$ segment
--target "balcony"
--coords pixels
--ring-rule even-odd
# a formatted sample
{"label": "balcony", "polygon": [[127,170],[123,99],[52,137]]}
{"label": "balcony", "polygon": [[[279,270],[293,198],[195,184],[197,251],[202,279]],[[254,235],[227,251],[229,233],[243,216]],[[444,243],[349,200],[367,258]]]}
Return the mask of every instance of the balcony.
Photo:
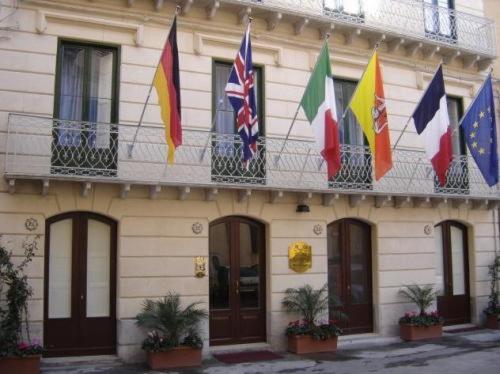
{"label": "balcony", "polygon": [[[242,18],[251,14],[253,10],[268,20],[268,30],[272,30],[284,16],[295,23],[295,33],[299,34],[304,26],[315,27],[321,30],[334,30],[345,35],[345,43],[349,44],[353,34],[371,40],[383,40],[388,46],[389,52],[403,47],[410,56],[420,49],[425,57],[432,57],[436,52],[441,54],[446,62],[459,56],[463,59],[466,68],[477,62],[480,69],[486,68],[496,55],[495,26],[493,20],[446,8],[432,5],[419,0],[378,0],[362,1],[356,11],[341,8],[332,0],[220,0],[225,5],[240,8],[237,12]],[[262,15],[263,11],[269,13]]]}
{"label": "balcony", "polygon": [[166,166],[166,147],[163,128],[142,126],[138,131],[136,141],[130,153],[130,148],[136,132],[136,126],[64,121],[50,118],[17,114],[9,114],[5,168],[5,176],[13,193],[16,179],[37,179],[42,181],[45,194],[51,180],[63,180],[83,182],[83,187],[95,183],[120,183],[124,192],[130,189],[130,185],[149,185],[152,189],[163,186],[176,186],[188,191],[191,187],[206,188],[208,193],[224,188],[238,188],[244,195],[252,190],[271,190],[275,193],[290,192],[325,194],[328,200],[342,194],[350,195],[354,203],[371,195],[375,196],[376,204],[381,205],[404,204],[418,201],[424,203],[442,202],[451,199],[457,204],[479,204],[484,206],[500,200],[500,189],[487,187],[472,158],[465,156],[455,160],[449,172],[447,186],[437,187],[431,166],[423,152],[411,150],[395,150],[393,154],[394,168],[380,181],[372,180],[371,155],[366,147],[343,146],[342,151],[343,166],[335,179],[327,182],[326,166],[311,140],[290,140],[285,143],[283,138],[261,138],[258,153],[247,171],[242,166],[239,149],[241,143],[238,137],[201,131],[183,130],[184,144],[176,151],[176,163],[172,166]]}

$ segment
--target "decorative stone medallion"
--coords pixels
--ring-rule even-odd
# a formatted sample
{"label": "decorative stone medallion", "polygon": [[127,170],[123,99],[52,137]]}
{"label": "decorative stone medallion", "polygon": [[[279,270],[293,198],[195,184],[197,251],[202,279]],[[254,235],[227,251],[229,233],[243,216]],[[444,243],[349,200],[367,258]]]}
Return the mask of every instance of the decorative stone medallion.
{"label": "decorative stone medallion", "polygon": [[35,231],[38,227],[38,221],[34,218],[31,217],[31,218],[26,219],[25,224],[25,228],[29,231]]}
{"label": "decorative stone medallion", "polygon": [[298,273],[302,273],[308,270],[312,267],[312,247],[307,243],[303,241],[297,241],[289,245],[288,251],[289,263],[289,268]]}
{"label": "decorative stone medallion", "polygon": [[431,225],[425,225],[424,228],[424,232],[426,235],[430,235],[432,233],[432,229]]}
{"label": "decorative stone medallion", "polygon": [[193,233],[198,234],[202,233],[203,229],[203,225],[199,222],[195,222],[194,224],[193,222],[192,229]]}
{"label": "decorative stone medallion", "polygon": [[313,231],[316,235],[320,235],[323,231],[323,229],[322,225],[318,224],[317,224],[313,227]]}

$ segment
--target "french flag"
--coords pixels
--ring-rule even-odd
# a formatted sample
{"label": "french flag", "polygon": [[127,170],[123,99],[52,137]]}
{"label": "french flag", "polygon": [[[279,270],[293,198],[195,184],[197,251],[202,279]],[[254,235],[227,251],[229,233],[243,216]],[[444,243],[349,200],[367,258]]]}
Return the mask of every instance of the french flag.
{"label": "french flag", "polygon": [[448,114],[442,67],[440,66],[434,76],[415,111],[412,116],[417,132],[423,140],[426,153],[432,164],[441,186],[444,186],[446,182],[446,173],[452,160],[452,152],[451,131]]}

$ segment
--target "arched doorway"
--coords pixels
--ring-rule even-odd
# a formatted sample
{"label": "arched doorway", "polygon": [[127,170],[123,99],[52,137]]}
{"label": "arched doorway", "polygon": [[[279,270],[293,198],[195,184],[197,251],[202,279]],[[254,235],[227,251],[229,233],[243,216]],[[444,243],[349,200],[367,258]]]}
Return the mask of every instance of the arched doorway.
{"label": "arched doorway", "polygon": [[438,312],[445,320],[445,325],[468,323],[470,322],[470,297],[467,230],[465,226],[460,223],[453,221],[444,221],[435,226],[436,258],[436,290],[438,294],[437,301]]}
{"label": "arched doorway", "polygon": [[[345,334],[372,332],[373,328],[372,272],[371,239],[371,226],[361,221],[353,219],[342,219],[328,224],[327,240],[328,252],[328,280],[330,296],[335,296],[339,298],[342,304],[341,310],[348,316],[348,320],[341,323]],[[330,313],[332,318],[332,309]]]}
{"label": "arched doorway", "polygon": [[111,354],[116,352],[116,247],[117,225],[115,221],[101,215],[85,212],[70,212],[46,219],[45,259],[44,322],[44,344],[47,356]]}
{"label": "arched doorway", "polygon": [[210,224],[209,241],[209,254],[210,270],[209,287],[210,309],[210,345],[234,344],[266,341],[265,299],[265,276],[266,272],[265,257],[265,228],[263,224],[244,217],[230,216],[215,221]]}

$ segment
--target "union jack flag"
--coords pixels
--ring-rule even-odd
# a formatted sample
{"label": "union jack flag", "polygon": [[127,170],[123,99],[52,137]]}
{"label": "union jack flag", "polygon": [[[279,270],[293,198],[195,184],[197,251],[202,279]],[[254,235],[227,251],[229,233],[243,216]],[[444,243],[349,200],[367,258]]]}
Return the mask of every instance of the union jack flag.
{"label": "union jack flag", "polygon": [[257,150],[257,140],[259,135],[258,118],[256,107],[256,102],[254,84],[254,74],[252,62],[252,57],[250,35],[250,24],[249,24],[229,76],[225,91],[234,110],[237,114],[237,131],[241,138],[243,144],[242,149],[243,161],[244,165],[248,170],[249,161],[253,156]]}

